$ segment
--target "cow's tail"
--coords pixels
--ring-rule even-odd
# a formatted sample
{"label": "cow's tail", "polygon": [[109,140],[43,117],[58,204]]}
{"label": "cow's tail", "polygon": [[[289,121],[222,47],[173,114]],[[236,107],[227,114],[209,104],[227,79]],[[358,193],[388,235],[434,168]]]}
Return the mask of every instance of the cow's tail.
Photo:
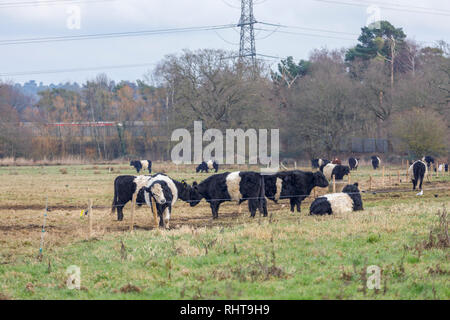
{"label": "cow's tail", "polygon": [[264,177],[265,176],[261,175],[261,180],[259,196],[259,209],[261,214],[262,212],[264,216],[267,216],[267,204],[265,194],[265,188]]}
{"label": "cow's tail", "polygon": [[114,214],[116,209],[117,199],[117,190],[116,183],[114,183],[114,196],[111,209],[111,213]]}

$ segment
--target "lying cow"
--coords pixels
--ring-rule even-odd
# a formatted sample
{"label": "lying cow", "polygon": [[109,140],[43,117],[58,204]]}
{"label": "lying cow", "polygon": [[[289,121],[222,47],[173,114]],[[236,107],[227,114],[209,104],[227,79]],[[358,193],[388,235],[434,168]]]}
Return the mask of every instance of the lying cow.
{"label": "lying cow", "polygon": [[227,172],[210,176],[199,184],[195,182],[193,183],[193,187],[210,205],[212,212],[213,219],[218,218],[218,213],[220,204],[227,201],[236,201],[240,204],[248,199],[248,207],[252,217],[254,217],[257,209],[265,216],[267,216],[267,206],[265,196],[264,180],[262,174],[255,172],[238,172]]}
{"label": "lying cow", "polygon": [[323,196],[319,197],[313,201],[310,207],[310,215],[322,215],[329,214],[327,215],[363,210],[363,205],[361,196],[360,192],[358,188],[358,183],[345,186],[342,192],[338,193],[327,194]]}
{"label": "lying cow", "polygon": [[298,213],[301,211],[301,203],[305,198],[309,196],[314,187],[321,187],[323,188],[328,186],[328,182],[323,173],[319,171],[315,172],[307,172],[297,170],[280,172],[272,175],[264,175],[265,194],[267,198],[277,203],[279,199],[290,199],[290,209],[292,213],[296,207]]}
{"label": "lying cow", "polygon": [[206,162],[203,161],[199,166],[197,166],[196,170],[197,174],[199,172],[204,172],[208,173],[210,169],[211,170],[214,169],[217,174],[219,167],[217,162],[212,160],[210,160]]}
{"label": "lying cow", "polygon": [[427,175],[428,173],[428,169],[426,164],[422,161],[418,160],[419,161],[416,161],[410,166],[408,170],[408,174],[410,177],[413,184],[413,190],[415,190],[417,186],[418,182],[419,183],[419,187],[421,191],[416,195],[423,195],[423,193],[422,184],[424,179]]}
{"label": "lying cow", "polygon": [[324,176],[330,181],[332,180],[334,175],[336,180],[342,180],[344,176],[349,174],[351,169],[347,166],[346,166],[335,164],[328,163],[327,165],[320,167],[320,171],[323,172]]}
{"label": "lying cow", "polygon": [[357,170],[359,164],[359,160],[361,159],[351,157],[348,161],[350,170]]}
{"label": "lying cow", "polygon": [[147,168],[150,174],[151,172],[152,164],[151,160],[134,160],[130,161],[130,166],[133,166],[136,170],[138,174],[139,174],[141,170],[146,170]]}

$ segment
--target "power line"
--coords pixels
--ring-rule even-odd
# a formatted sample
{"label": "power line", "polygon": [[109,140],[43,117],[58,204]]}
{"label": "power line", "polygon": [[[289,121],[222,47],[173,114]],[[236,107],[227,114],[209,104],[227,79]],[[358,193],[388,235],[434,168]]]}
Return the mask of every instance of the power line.
{"label": "power line", "polygon": [[116,0],[49,0],[45,1],[34,1],[12,2],[8,2],[0,3],[0,9],[5,8],[28,7],[37,7],[55,5],[61,5],[76,4],[83,3],[87,4],[103,2],[109,2],[118,1]]}
{"label": "power line", "polygon": [[[339,37],[335,36],[327,35],[316,34],[310,33],[290,32],[290,31],[277,30],[276,33],[281,33],[295,35],[305,36],[312,37],[336,39],[342,40],[355,41],[355,39]],[[255,28],[255,30],[258,30],[271,32],[274,30],[269,29],[259,28]]]}
{"label": "power line", "polygon": [[[398,11],[416,13],[429,14],[433,15],[450,16],[450,11],[449,13],[434,11],[436,12],[429,11],[409,9],[408,8],[394,7],[385,5],[381,5],[377,7],[379,7],[384,9]],[[364,3],[347,2],[331,0],[314,0],[312,1],[320,2],[337,4],[341,5],[354,6],[363,7],[367,7],[368,3],[362,4]]]}
{"label": "power line", "polygon": [[[427,7],[415,6],[409,5],[405,5],[393,3],[384,2],[376,1],[377,2],[362,0],[360,0],[358,1],[363,3],[367,3],[369,5],[375,5],[379,4],[382,5],[386,5],[395,7],[399,7],[399,9],[408,9],[408,8],[425,10],[428,11],[434,11],[439,13],[444,12],[450,13],[450,11],[448,10],[444,10]],[[355,0],[352,1],[358,2]]]}
{"label": "power line", "polygon": [[62,73],[66,73],[84,71],[102,70],[107,69],[115,69],[134,68],[148,66],[156,65],[156,63],[143,63],[141,64],[116,65],[94,67],[74,68],[64,69],[44,70],[26,71],[18,72],[4,73],[0,74],[0,77],[10,77],[15,76],[32,75],[47,74]]}
{"label": "power line", "polygon": [[277,27],[284,28],[299,29],[304,30],[322,32],[333,33],[340,34],[353,35],[357,36],[360,34],[347,32],[342,31],[338,31],[326,29],[313,28],[309,27],[304,27],[287,25],[271,23],[260,21],[257,22],[260,24]]}
{"label": "power line", "polygon": [[127,32],[105,33],[68,36],[43,37],[37,38],[29,38],[6,40],[0,40],[0,46],[10,45],[25,44],[52,42],[72,41],[83,40],[102,39],[109,38],[130,37],[154,35],[191,32],[208,31],[227,29],[237,27],[233,24],[229,24],[227,25],[204,26],[196,27],[175,28],[165,29],[147,30]]}

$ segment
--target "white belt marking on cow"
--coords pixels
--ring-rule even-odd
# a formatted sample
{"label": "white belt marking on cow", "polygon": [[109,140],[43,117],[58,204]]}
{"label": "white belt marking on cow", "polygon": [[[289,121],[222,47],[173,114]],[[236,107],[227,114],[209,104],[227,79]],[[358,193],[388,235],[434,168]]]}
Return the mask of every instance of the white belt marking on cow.
{"label": "white belt marking on cow", "polygon": [[240,191],[240,186],[241,178],[240,173],[238,170],[237,172],[233,172],[229,174],[226,178],[227,189],[230,196],[232,200],[238,201],[243,198],[243,197]]}
{"label": "white belt marking on cow", "polygon": [[328,194],[323,196],[327,198],[327,199],[331,205],[332,212],[335,214],[339,214],[353,211],[353,201],[350,196],[346,193],[335,193],[333,194]]}
{"label": "white belt marking on cow", "polygon": [[279,178],[276,178],[276,191],[275,198],[273,199],[278,200],[280,199],[281,190],[282,188],[282,184],[283,180]]}

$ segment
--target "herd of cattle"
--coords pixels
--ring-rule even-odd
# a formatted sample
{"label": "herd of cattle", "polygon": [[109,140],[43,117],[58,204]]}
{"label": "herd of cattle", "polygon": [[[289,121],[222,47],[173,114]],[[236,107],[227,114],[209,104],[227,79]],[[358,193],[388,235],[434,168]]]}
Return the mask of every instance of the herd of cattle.
{"label": "herd of cattle", "polygon": [[[291,212],[300,212],[301,202],[309,196],[314,187],[327,188],[331,179],[341,180],[353,170],[357,170],[360,159],[352,158],[348,160],[349,166],[342,165],[342,161],[336,158],[332,161],[324,159],[313,159],[311,163],[313,168],[319,168],[317,172],[309,172],[297,170],[285,171],[269,174],[247,171],[226,172],[217,174],[219,167],[216,161],[203,162],[196,168],[196,172],[207,172],[213,168],[216,173],[199,183],[194,181],[192,185],[171,178],[165,174],[131,176],[127,175],[118,176],[114,182],[114,197],[112,205],[112,212],[117,211],[117,216],[119,221],[123,220],[123,207],[136,196],[136,205],[146,204],[152,209],[155,222],[159,216],[159,226],[168,227],[173,207],[178,199],[189,203],[191,207],[195,206],[203,199],[210,204],[213,219],[218,218],[218,213],[221,203],[228,201],[235,201],[240,204],[247,200],[250,214],[253,218],[258,210],[263,216],[268,216],[267,207],[267,198],[276,203],[281,199],[289,199]],[[310,215],[320,215],[364,210],[358,183],[346,185],[341,192],[328,194],[315,199],[310,206]],[[420,160],[415,161],[410,167],[408,172],[415,190],[418,183],[421,190],[419,196],[423,194],[422,183],[427,174],[429,167],[435,160],[428,156]],[[151,173],[151,160],[130,161],[130,166],[134,166],[139,174],[142,169],[146,169]],[[379,157],[372,156],[372,165],[375,170],[380,166],[381,161]],[[448,163],[444,168],[448,172]]]}

